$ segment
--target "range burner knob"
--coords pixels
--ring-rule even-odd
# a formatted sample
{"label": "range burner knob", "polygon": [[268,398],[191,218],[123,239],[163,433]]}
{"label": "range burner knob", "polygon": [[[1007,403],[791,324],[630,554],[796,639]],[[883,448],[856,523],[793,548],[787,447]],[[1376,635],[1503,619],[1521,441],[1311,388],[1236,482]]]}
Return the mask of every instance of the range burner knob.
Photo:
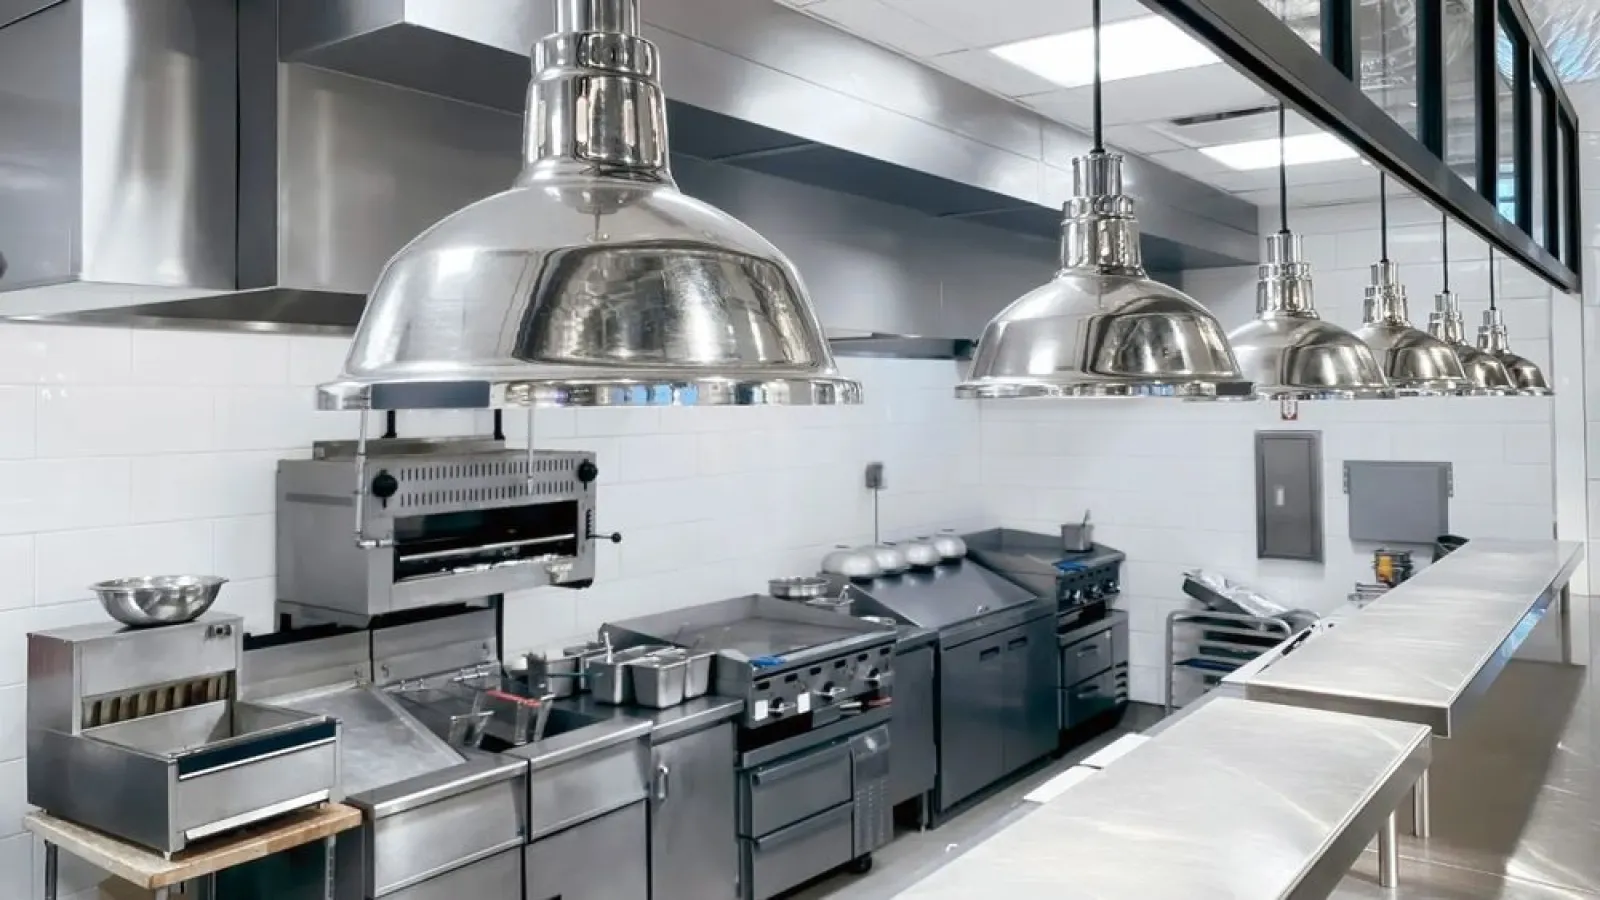
{"label": "range burner knob", "polygon": [[371,494],[385,503],[399,491],[399,480],[386,470],[380,470],[371,483]]}
{"label": "range burner knob", "polygon": [[586,485],[592,483],[597,479],[599,471],[598,466],[591,460],[585,459],[577,465],[576,475],[577,479],[582,483]]}

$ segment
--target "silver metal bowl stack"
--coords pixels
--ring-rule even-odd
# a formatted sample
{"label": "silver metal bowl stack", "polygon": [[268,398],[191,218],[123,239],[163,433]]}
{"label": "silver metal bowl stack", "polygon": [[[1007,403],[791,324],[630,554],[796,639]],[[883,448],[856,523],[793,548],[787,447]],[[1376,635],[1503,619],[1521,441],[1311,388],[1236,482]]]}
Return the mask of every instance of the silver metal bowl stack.
{"label": "silver metal bowl stack", "polygon": [[131,627],[150,627],[183,623],[198,618],[211,607],[227,579],[215,576],[172,575],[128,577],[102,581],[90,586],[104,608],[115,620]]}

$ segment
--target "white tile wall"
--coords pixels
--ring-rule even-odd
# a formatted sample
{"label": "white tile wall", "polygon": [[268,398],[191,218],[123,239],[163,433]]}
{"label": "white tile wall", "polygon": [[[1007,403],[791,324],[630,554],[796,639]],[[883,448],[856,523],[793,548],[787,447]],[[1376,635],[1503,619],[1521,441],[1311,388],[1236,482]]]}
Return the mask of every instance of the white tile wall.
{"label": "white tile wall", "polygon": [[[1433,399],[1370,403],[1300,404],[1298,421],[1282,422],[1276,404],[1198,405],[1140,401],[1081,404],[988,403],[983,412],[983,469],[989,516],[1016,527],[1047,530],[1092,508],[1100,539],[1129,553],[1123,604],[1132,619],[1132,691],[1136,700],[1161,702],[1165,616],[1188,603],[1180,591],[1183,570],[1203,565],[1253,584],[1289,605],[1324,610],[1346,597],[1356,580],[1370,580],[1370,547],[1347,538],[1347,507],[1340,483],[1345,459],[1445,460],[1455,465],[1456,491],[1451,510],[1452,529],[1470,536],[1549,538],[1554,520],[1551,401],[1538,399],[1487,398],[1479,400]],[[1255,559],[1253,441],[1257,429],[1317,429],[1323,436],[1327,561],[1321,565]],[[1293,225],[1306,236],[1323,316],[1351,328],[1359,326],[1367,267],[1377,255],[1376,210],[1364,204],[1296,211]],[[1399,202],[1391,211],[1398,228],[1390,254],[1402,262],[1410,290],[1413,322],[1424,324],[1441,281],[1436,214],[1412,202]],[[1548,366],[1550,299],[1546,288],[1510,271],[1502,273],[1501,297],[1518,351]],[[1185,272],[1183,287],[1214,310],[1229,330],[1254,314],[1254,268]],[[1470,325],[1475,326],[1488,289],[1485,245],[1456,229],[1452,236],[1452,287],[1464,298]],[[1264,228],[1276,228],[1275,211],[1265,211]]]}
{"label": "white tile wall", "polygon": [[[255,632],[271,629],[274,594],[273,475],[278,458],[305,453],[313,440],[353,436],[354,417],[315,411],[312,386],[338,372],[347,342],[337,339],[0,325],[0,573],[0,899],[36,896],[37,847],[19,833],[24,797],[25,633],[103,618],[84,588],[93,580],[139,572],[212,572],[229,578],[218,607],[242,615]],[[863,542],[873,537],[873,503],[861,480],[867,461],[886,461],[891,487],[880,500],[884,537],[903,537],[944,527],[983,527],[978,458],[979,407],[951,398],[958,367],[950,362],[843,360],[843,369],[866,382],[868,404],[855,408],[540,411],[533,422],[538,446],[596,450],[603,470],[598,524],[626,535],[621,546],[601,545],[598,584],[591,591],[543,590],[508,598],[508,650],[540,647],[592,632],[602,621],[757,590],[773,575],[810,571],[833,541]],[[487,418],[449,413],[400,419],[407,435],[473,433]],[[72,870],[62,896],[94,887],[96,873]],[[510,415],[507,429],[518,442],[526,432],[526,418]]]}

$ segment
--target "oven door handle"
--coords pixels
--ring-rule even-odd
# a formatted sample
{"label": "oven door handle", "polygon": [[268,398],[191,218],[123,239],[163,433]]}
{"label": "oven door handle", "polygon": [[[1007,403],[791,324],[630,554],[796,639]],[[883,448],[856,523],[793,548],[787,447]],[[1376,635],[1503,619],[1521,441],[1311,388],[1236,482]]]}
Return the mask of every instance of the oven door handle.
{"label": "oven door handle", "polygon": [[485,544],[467,548],[456,548],[399,555],[400,561],[409,562],[477,555],[481,553],[574,540],[577,534],[569,534]]}

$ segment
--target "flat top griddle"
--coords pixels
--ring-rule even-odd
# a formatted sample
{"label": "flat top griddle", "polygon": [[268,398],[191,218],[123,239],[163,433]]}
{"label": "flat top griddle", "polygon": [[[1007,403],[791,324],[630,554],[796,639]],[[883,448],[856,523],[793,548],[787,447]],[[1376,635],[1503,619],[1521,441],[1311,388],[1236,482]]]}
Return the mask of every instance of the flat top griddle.
{"label": "flat top griddle", "polygon": [[746,662],[793,661],[818,655],[829,655],[894,641],[898,632],[892,627],[868,622],[844,615],[762,595],[750,595],[604,625],[619,647],[642,643],[666,643],[692,650],[713,651],[726,658]]}
{"label": "flat top griddle", "polygon": [[923,571],[914,570],[902,575],[852,583],[851,593],[858,598],[867,597],[868,603],[858,602],[857,614],[862,612],[861,606],[876,607],[915,625],[938,630],[1016,607],[1038,603],[1038,598],[1030,591],[974,562],[963,561]]}

